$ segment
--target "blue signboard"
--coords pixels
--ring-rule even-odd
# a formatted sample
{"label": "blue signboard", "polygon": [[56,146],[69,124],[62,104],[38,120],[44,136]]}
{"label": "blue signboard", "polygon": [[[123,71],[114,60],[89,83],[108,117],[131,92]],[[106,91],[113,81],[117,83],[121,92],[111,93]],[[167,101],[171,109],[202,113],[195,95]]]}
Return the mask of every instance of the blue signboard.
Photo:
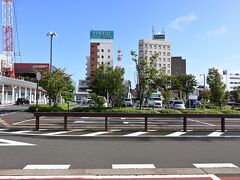
{"label": "blue signboard", "polygon": [[90,33],[90,39],[114,39],[114,31],[103,31],[91,30]]}

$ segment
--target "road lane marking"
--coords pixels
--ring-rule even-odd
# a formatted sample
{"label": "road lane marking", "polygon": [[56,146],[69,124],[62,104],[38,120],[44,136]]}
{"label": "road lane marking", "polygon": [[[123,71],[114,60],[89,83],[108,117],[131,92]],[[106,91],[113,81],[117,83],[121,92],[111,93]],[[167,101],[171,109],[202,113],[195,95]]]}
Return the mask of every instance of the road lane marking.
{"label": "road lane marking", "polygon": [[29,119],[31,120],[26,120],[14,123],[13,124],[13,125],[17,125],[22,124],[26,122],[28,122],[36,120],[37,119]]}
{"label": "road lane marking", "polygon": [[0,146],[37,146],[34,144],[26,143],[17,141],[2,139],[0,139]]}
{"label": "road lane marking", "polygon": [[150,169],[157,168],[153,165],[155,164],[112,164],[112,169],[144,169],[148,168],[146,169]]}
{"label": "road lane marking", "polygon": [[28,133],[33,131],[25,130],[23,130],[21,131],[9,132],[12,134],[23,134]]}
{"label": "road lane marking", "polygon": [[166,135],[166,137],[175,137],[180,136],[187,133],[188,132],[176,132]]}
{"label": "road lane marking", "polygon": [[92,133],[81,135],[79,136],[95,136],[105,134],[110,132],[107,131],[102,131],[98,132]]}
{"label": "road lane marking", "polygon": [[50,164],[46,165],[28,165],[23,168],[23,169],[27,170],[25,169],[36,169],[34,170],[39,169],[69,169],[70,165],[71,164],[63,165],[57,165]]}
{"label": "road lane marking", "polygon": [[121,120],[125,120],[127,118],[122,118],[121,116]]}
{"label": "road lane marking", "polygon": [[195,167],[200,168],[237,168],[239,167],[231,163],[204,163],[200,164],[196,163],[198,164],[193,164]]}
{"label": "road lane marking", "polygon": [[207,135],[209,137],[216,137],[220,136],[225,132],[213,132]]}
{"label": "road lane marking", "polygon": [[211,126],[217,126],[215,125],[208,123],[195,120],[191,119],[187,119],[187,120],[195,122],[206,125]]}
{"label": "road lane marking", "polygon": [[98,179],[114,179],[118,180],[120,179],[125,180],[134,179],[132,180],[141,179],[153,179],[157,180],[166,179],[196,179],[200,179],[202,178],[207,179],[211,178],[213,180],[222,180],[213,174],[203,174],[201,175],[139,175],[135,176],[131,175],[112,175],[114,176],[107,175],[103,176],[99,175],[96,176],[92,175],[85,175],[81,176],[77,175],[53,176],[1,176],[0,179],[6,180],[7,179],[15,180],[23,179],[21,180],[43,179],[59,179],[74,179],[72,180],[81,179],[89,180]]}
{"label": "road lane marking", "polygon": [[129,137],[134,137],[142,135],[147,133],[148,132],[138,131],[140,132],[136,132],[124,135],[122,136]]}
{"label": "road lane marking", "polygon": [[40,134],[44,136],[58,135],[65,134],[73,132],[80,132],[86,130],[84,129],[73,129],[75,130],[63,131],[59,131],[48,133]]}

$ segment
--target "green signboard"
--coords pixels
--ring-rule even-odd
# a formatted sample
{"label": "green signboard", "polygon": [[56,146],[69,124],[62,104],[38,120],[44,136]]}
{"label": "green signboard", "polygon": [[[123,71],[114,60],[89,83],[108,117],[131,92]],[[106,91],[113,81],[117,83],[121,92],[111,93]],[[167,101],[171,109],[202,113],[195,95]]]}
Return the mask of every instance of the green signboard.
{"label": "green signboard", "polygon": [[101,31],[91,30],[90,33],[90,39],[114,39],[114,32],[112,31]]}
{"label": "green signboard", "polygon": [[165,35],[163,34],[156,34],[158,35],[154,35],[153,38],[154,39],[163,39],[164,40],[165,39]]}

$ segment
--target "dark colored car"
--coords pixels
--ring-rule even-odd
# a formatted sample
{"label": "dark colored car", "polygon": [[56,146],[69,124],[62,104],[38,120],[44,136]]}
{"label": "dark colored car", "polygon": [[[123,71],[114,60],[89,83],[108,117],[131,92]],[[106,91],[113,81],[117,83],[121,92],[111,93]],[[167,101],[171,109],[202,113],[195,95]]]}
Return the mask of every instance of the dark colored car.
{"label": "dark colored car", "polygon": [[18,98],[16,102],[15,101],[16,105],[21,105],[25,104],[29,105],[29,103],[30,103],[28,99],[24,98]]}

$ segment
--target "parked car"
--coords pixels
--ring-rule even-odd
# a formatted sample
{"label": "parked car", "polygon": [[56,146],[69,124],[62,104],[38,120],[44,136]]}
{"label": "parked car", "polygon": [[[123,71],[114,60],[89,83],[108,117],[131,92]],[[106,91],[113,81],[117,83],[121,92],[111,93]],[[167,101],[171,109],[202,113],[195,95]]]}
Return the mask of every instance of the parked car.
{"label": "parked car", "polygon": [[169,107],[169,108],[174,109],[185,109],[185,105],[183,101],[181,100],[172,100],[171,102],[170,100]]}
{"label": "parked car", "polygon": [[17,105],[21,105],[25,104],[29,105],[30,103],[30,101],[26,98],[18,98],[16,102],[14,103]]}
{"label": "parked car", "polygon": [[148,105],[149,107],[153,107],[162,108],[162,101],[160,97],[155,97],[153,98],[149,98],[148,101]]}
{"label": "parked car", "polygon": [[133,105],[132,99],[126,98],[124,100],[124,104],[126,107],[130,106],[134,106]]}

